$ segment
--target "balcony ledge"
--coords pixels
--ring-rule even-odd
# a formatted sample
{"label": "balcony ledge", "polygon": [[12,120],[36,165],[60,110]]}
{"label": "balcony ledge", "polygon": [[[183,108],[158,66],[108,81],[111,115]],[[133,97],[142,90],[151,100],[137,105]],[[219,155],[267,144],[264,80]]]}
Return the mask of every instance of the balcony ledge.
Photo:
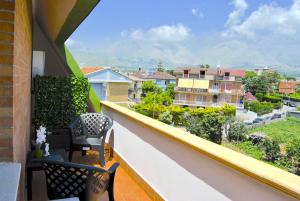
{"label": "balcony ledge", "polygon": [[221,146],[188,133],[176,128],[163,123],[151,118],[135,112],[131,110],[108,101],[103,101],[101,104],[121,114],[138,123],[148,127],[167,137],[175,140],[194,150],[203,154],[216,161],[248,176],[271,187],[287,194],[295,198],[300,199],[300,177],[297,176],[285,171],[258,160],[252,158],[237,152]]}

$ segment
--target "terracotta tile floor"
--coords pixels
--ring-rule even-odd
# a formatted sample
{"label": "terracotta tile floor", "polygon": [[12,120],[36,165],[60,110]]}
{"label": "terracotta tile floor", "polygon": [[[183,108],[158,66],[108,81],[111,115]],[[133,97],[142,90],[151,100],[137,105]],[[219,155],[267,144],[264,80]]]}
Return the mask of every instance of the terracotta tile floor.
{"label": "terracotta tile floor", "polygon": [[[119,166],[115,177],[115,181],[114,192],[116,201],[152,201],[143,190],[125,171],[121,166]],[[47,197],[45,179],[44,173],[41,171],[33,173],[33,184],[32,188],[33,190],[32,201],[48,201]],[[86,156],[82,157],[80,152],[74,153],[74,162],[93,165],[95,166],[99,166],[97,161],[98,157],[98,152],[89,151]],[[98,201],[109,201],[107,193]],[[107,162],[105,169],[108,169],[114,162],[114,160]]]}

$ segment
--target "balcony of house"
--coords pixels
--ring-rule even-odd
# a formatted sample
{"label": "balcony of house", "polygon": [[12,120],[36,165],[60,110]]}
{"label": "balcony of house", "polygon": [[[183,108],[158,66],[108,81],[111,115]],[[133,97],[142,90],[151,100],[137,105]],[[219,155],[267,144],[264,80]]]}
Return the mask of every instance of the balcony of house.
{"label": "balcony of house", "polygon": [[[104,168],[108,169],[111,164],[118,161],[121,165],[116,172],[114,190],[115,200],[131,200],[170,200],[174,201],[189,200],[274,200],[296,200],[300,198],[300,178],[294,175],[267,164],[190,134],[181,130],[135,112],[126,108],[104,100],[101,104],[101,112],[113,119],[113,125],[108,133],[106,153],[107,162]],[[43,172],[35,172],[33,176],[33,201],[47,200],[46,180]],[[91,165],[99,167],[99,154],[89,150],[86,156],[80,156],[81,152],[76,152],[73,157],[73,162]],[[107,192],[100,200],[108,200]],[[108,158],[112,156],[112,161]]]}
{"label": "balcony of house", "polygon": [[300,178],[297,176],[257,160],[218,145],[178,129],[137,113],[128,109],[109,102],[102,102],[102,112],[110,116],[114,121],[110,138],[113,138],[111,145],[114,151],[114,156],[136,180],[152,200],[250,200],[296,200],[300,198]]}

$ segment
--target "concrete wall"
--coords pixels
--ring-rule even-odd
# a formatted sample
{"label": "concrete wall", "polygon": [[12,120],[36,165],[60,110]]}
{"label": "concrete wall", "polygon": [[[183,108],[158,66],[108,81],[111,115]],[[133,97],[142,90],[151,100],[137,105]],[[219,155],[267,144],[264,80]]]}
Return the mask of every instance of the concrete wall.
{"label": "concrete wall", "polygon": [[60,54],[61,54],[57,48],[56,44],[54,44],[42,30],[37,22],[34,19],[33,28],[33,39],[34,37],[33,44],[33,50],[44,51],[45,51],[45,75],[58,75],[65,76],[70,74],[71,70],[66,65],[66,61],[62,58]]}
{"label": "concrete wall", "polygon": [[[165,200],[176,201],[192,201],[196,200],[215,201],[221,200],[250,201],[256,200],[271,201],[291,201],[296,199],[282,192],[260,182],[244,174],[221,163],[185,144],[169,137],[165,134],[152,127],[164,129],[166,133],[172,133],[169,135],[176,135],[175,131],[180,136],[184,134],[180,130],[135,113],[124,109],[103,103],[102,106],[102,111],[113,118],[114,122],[113,127],[114,138],[113,147],[116,153]],[[237,157],[238,162],[243,163],[243,159],[250,161],[249,166],[253,161],[247,157],[234,152]],[[198,137],[188,134],[183,135],[191,141],[197,141]],[[228,149],[221,147],[216,147],[225,153]],[[211,148],[213,147],[218,146],[213,144]],[[234,151],[228,150],[231,154]],[[206,146],[206,142],[201,145]],[[219,151],[218,154],[223,154]],[[282,175],[278,174],[280,178]]]}

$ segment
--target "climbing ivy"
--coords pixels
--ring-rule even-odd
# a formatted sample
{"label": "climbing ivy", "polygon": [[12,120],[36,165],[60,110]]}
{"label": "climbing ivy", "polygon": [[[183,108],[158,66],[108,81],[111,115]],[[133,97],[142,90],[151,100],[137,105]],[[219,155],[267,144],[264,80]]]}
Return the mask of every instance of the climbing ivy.
{"label": "climbing ivy", "polygon": [[88,98],[90,86],[86,78],[79,77],[69,77],[47,76],[36,76],[34,79],[33,95],[34,99],[33,105],[34,104],[33,122],[35,127],[42,125],[52,128],[63,128],[69,125],[76,117],[76,116],[86,112],[88,104]]}

